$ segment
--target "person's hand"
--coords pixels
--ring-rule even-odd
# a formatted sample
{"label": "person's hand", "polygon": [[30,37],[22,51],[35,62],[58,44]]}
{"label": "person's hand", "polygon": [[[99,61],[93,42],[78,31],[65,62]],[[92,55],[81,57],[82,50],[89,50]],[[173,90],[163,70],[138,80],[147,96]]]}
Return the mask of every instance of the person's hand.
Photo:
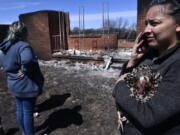
{"label": "person's hand", "polygon": [[132,52],[131,57],[127,65],[127,67],[131,67],[136,64],[136,63],[145,53],[147,49],[148,48],[144,46],[144,43],[143,45],[144,40],[140,38],[142,37],[144,33],[141,32],[137,37],[135,41],[135,46],[134,44]]}
{"label": "person's hand", "polygon": [[24,73],[20,70],[18,70],[17,76],[20,77],[24,77]]}
{"label": "person's hand", "polygon": [[120,81],[124,80],[124,79],[127,75],[128,74],[124,74],[120,76],[116,82],[117,83]]}

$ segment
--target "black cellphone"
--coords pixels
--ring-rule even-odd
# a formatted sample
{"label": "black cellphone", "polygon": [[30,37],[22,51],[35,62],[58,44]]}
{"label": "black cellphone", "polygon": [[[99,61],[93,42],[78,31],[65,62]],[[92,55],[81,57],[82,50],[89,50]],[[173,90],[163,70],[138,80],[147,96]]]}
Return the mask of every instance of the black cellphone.
{"label": "black cellphone", "polygon": [[143,40],[142,46],[146,47],[147,49],[148,45],[147,36],[145,34],[144,32],[139,39],[138,43],[139,42]]}

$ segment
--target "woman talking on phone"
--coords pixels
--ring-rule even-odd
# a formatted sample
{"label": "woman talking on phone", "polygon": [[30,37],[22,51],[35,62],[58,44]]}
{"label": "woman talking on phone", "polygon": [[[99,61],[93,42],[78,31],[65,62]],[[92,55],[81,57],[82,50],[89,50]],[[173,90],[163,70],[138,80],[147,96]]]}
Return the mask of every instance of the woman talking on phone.
{"label": "woman talking on phone", "polygon": [[145,22],[146,26],[143,32],[139,34],[135,42],[130,60],[124,64],[121,74],[117,82],[113,91],[113,95],[116,101],[118,110],[118,114],[120,130],[122,135],[180,135],[180,0],[159,0],[151,2],[151,3],[146,16]]}

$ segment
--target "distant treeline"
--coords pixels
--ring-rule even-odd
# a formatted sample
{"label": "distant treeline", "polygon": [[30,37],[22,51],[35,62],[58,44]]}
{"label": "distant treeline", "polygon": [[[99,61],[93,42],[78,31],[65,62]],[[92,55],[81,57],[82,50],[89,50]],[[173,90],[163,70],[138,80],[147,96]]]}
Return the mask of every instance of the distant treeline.
{"label": "distant treeline", "polygon": [[78,27],[74,27],[71,31],[71,34],[74,35],[80,34],[91,35],[109,34],[117,34],[119,39],[124,39],[134,41],[136,36],[136,23],[134,23],[130,25],[129,26],[129,22],[126,20],[124,20],[120,18],[121,19],[116,20],[112,20],[106,21],[104,22],[104,26],[100,27],[102,28],[94,29],[95,28],[86,29],[82,30],[84,29]]}

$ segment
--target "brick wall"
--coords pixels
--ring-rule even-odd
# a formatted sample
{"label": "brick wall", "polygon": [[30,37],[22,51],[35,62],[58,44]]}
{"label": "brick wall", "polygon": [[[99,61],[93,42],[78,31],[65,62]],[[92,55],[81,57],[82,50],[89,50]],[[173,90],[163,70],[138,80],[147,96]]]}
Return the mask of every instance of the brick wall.
{"label": "brick wall", "polygon": [[51,48],[50,41],[49,28],[48,11],[37,11],[39,12],[34,12],[25,14],[21,14],[19,17],[21,21],[23,21],[27,27],[28,31],[28,35],[27,40],[33,48],[37,56],[42,59],[50,59],[51,57]]}
{"label": "brick wall", "polygon": [[68,38],[68,45],[69,49],[86,50],[100,50],[113,48],[113,49],[118,47],[118,43],[117,36],[116,34],[111,34],[109,35],[95,35],[89,36],[85,35],[87,36],[70,35]]}
{"label": "brick wall", "polygon": [[42,10],[44,11],[39,11],[30,13],[22,14],[19,16],[20,20],[24,22],[27,27],[28,31],[28,35],[27,40],[33,48],[38,57],[42,59],[50,59],[52,58],[52,54],[54,50],[54,41],[53,36],[59,34],[59,31],[61,31],[63,42],[65,47],[62,49],[66,49],[68,48],[67,41],[67,34],[68,34],[70,30],[69,19],[68,21],[69,15],[68,13],[48,10]]}
{"label": "brick wall", "polygon": [[133,47],[134,43],[134,41],[130,41],[123,39],[118,39],[118,46],[119,48],[124,47]]}
{"label": "brick wall", "polygon": [[145,16],[148,9],[149,3],[152,1],[150,0],[138,0],[138,7],[137,12],[138,10],[137,15],[137,33],[144,31],[145,26],[144,19],[145,21]]}

